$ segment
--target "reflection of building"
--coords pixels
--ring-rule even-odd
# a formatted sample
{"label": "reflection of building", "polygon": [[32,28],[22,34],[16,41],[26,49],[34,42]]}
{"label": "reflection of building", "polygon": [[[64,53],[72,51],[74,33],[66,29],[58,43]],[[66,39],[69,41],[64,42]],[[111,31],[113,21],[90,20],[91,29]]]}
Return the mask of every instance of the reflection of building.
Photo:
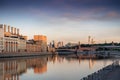
{"label": "reflection of building", "polygon": [[27,62],[27,67],[30,68],[32,67],[34,69],[34,73],[38,73],[43,74],[41,73],[47,72],[47,58],[40,57],[42,58],[32,59],[28,59]]}
{"label": "reflection of building", "polygon": [[4,66],[2,62],[0,64],[0,80],[4,80],[3,75],[4,77],[4,72],[3,71],[4,67],[2,66]]}
{"label": "reflection of building", "polygon": [[91,59],[89,61],[89,68],[92,69],[95,63],[95,61]]}
{"label": "reflection of building", "polygon": [[58,59],[59,57],[55,55],[55,56],[52,57],[53,61],[54,64]]}
{"label": "reflection of building", "polygon": [[45,66],[39,67],[39,66],[34,68],[34,73],[37,73],[40,74],[38,73],[43,74],[45,72],[47,72],[47,65],[43,65]]}
{"label": "reflection of building", "polygon": [[27,68],[26,66],[26,62],[24,61],[6,61],[4,62],[0,62],[0,80],[19,80],[19,75],[24,72],[26,72]]}
{"label": "reflection of building", "polygon": [[18,74],[22,74],[20,73],[26,72],[27,68],[26,62],[24,61],[18,61],[17,64],[17,70]]}
{"label": "reflection of building", "polygon": [[20,80],[19,77],[20,75],[26,72],[27,72],[27,68],[33,68],[35,74],[42,74],[46,72],[47,72],[47,57],[43,56],[45,57],[34,58],[30,59],[26,59],[20,60],[21,59],[15,60],[9,60],[5,61],[7,60],[3,61],[0,61],[0,80]]}
{"label": "reflection of building", "polygon": [[12,52],[25,51],[26,49],[26,37],[25,36],[21,36],[19,33],[19,29],[12,27],[2,24],[0,24],[0,52]]}
{"label": "reflection of building", "polygon": [[64,61],[65,58],[63,57],[57,56],[59,55],[55,55],[53,56],[48,58],[48,61],[55,63],[58,62],[60,63]]}

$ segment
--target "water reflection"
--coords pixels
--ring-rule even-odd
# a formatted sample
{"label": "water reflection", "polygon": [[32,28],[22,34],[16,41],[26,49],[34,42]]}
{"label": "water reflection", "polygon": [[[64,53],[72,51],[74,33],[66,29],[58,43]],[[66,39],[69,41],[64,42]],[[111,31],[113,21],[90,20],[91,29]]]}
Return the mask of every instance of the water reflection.
{"label": "water reflection", "polygon": [[[90,60],[83,59],[71,58],[63,56],[59,56],[55,55],[57,56],[46,56],[34,58],[30,58],[14,59],[0,60],[0,80],[34,80],[32,79],[36,80],[40,78],[40,79],[51,80],[78,80],[83,77],[103,67],[113,62],[111,61],[113,60],[98,60],[88,59]],[[26,75],[31,75],[34,77],[28,76]],[[74,70],[74,71],[72,70],[73,68]],[[68,73],[69,75],[69,76],[67,75]],[[31,70],[33,71],[30,71]],[[74,72],[71,72],[72,71]]]}
{"label": "water reflection", "polygon": [[29,59],[26,60],[27,64],[27,68],[33,68],[34,69],[34,73],[37,74],[41,74],[47,72],[47,59],[42,57],[41,58],[37,58]]}
{"label": "water reflection", "polygon": [[21,75],[21,74],[26,72],[27,68],[26,61],[22,60],[17,60],[19,61],[13,60],[9,61],[0,62],[0,80],[19,80],[19,75]]}
{"label": "water reflection", "polygon": [[[70,63],[77,62],[80,64],[82,60],[83,62],[83,59],[75,58],[68,58],[64,56],[60,57],[62,56],[56,56],[58,55],[54,56],[53,56],[51,61],[53,61],[53,63],[57,62],[58,63],[59,62],[60,63],[64,61],[64,59],[68,61],[69,63],[72,62]],[[89,63],[89,69],[92,69],[94,66],[96,62],[96,60],[94,59],[88,59]],[[105,67],[107,64],[104,64]],[[106,61],[105,60],[105,62],[106,62]]]}
{"label": "water reflection", "polygon": [[0,80],[20,80],[19,76],[22,74],[27,72],[27,69],[31,68],[34,69],[34,73],[37,74],[44,74],[42,73],[47,72],[47,59],[42,57],[41,57],[39,58],[26,59],[22,59],[8,60],[4,60],[6,61],[2,60],[0,63]]}

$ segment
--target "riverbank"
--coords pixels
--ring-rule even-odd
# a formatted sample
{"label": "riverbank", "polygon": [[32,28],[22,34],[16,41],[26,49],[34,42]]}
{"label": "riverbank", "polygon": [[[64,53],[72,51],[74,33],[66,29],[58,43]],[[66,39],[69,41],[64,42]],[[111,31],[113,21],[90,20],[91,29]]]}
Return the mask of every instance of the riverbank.
{"label": "riverbank", "polygon": [[81,79],[79,80],[120,80],[120,75],[119,77],[120,72],[120,68],[119,61],[117,61],[112,64],[107,66],[102,69],[98,70],[98,71],[93,73],[93,74],[88,75],[88,76]]}
{"label": "riverbank", "polygon": [[18,52],[20,53],[0,53],[0,58],[8,58],[21,57],[26,57],[35,56],[39,56],[52,55],[54,53],[48,52],[35,52],[31,53],[21,52],[22,53]]}
{"label": "riverbank", "polygon": [[120,80],[120,67],[117,68],[113,71],[107,74],[103,80]]}

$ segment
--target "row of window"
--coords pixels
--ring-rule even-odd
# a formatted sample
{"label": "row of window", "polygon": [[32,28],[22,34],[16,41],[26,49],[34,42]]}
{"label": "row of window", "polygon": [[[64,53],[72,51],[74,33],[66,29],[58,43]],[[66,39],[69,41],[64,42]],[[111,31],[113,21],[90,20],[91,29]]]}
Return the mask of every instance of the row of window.
{"label": "row of window", "polygon": [[0,41],[0,45],[3,45],[3,41]]}
{"label": "row of window", "polygon": [[0,49],[3,49],[3,46],[0,46]]}

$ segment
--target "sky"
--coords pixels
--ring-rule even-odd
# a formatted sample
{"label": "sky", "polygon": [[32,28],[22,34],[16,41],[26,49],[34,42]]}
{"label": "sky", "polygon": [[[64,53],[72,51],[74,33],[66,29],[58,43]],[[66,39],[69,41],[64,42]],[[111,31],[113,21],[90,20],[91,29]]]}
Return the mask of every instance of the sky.
{"label": "sky", "polygon": [[79,41],[82,43],[88,43],[88,36],[91,36],[94,40],[97,43],[101,43],[106,41],[108,42],[112,42],[112,41],[116,42],[120,42],[120,0],[0,0],[0,24],[5,24],[16,27],[20,29],[20,33],[29,37],[29,39],[32,39],[34,34],[38,35],[38,34],[42,35],[46,35],[48,39],[48,43],[49,42],[53,40],[58,41],[62,41],[65,43],[69,42],[73,42],[74,43]]}

